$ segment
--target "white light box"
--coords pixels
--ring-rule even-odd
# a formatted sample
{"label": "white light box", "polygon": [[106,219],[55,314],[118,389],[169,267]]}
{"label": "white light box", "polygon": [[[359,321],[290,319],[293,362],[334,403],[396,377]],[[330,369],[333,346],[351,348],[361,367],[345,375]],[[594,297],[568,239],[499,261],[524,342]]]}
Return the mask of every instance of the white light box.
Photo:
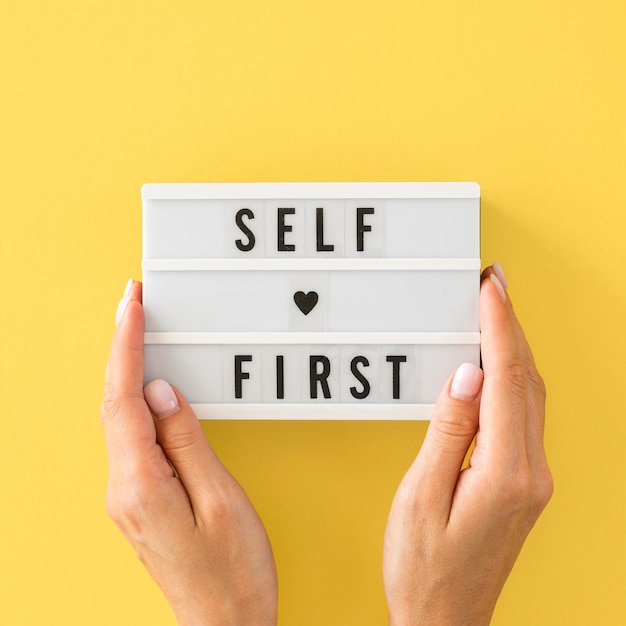
{"label": "white light box", "polygon": [[179,388],[202,419],[428,419],[440,391],[451,372],[463,362],[480,363],[478,305],[480,273],[480,189],[476,183],[205,183],[201,184],[146,184],[143,188],[143,296],[146,321],[145,344],[145,381],[162,377]]}

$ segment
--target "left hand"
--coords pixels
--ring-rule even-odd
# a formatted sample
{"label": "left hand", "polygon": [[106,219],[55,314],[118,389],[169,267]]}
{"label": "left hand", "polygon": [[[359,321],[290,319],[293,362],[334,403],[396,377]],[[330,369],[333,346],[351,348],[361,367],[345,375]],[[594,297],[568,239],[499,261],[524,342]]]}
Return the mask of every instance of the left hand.
{"label": "left hand", "polygon": [[274,625],[277,619],[277,578],[272,550],[262,523],[244,491],[221,463],[207,441],[194,412],[179,392],[164,381],[156,381],[143,388],[144,363],[143,348],[144,322],[140,283],[130,283],[119,307],[117,325],[107,369],[102,414],[109,459],[109,477],[106,502],[108,511],[166,597],[180,625],[194,624],[213,625],[231,624],[257,626]]}

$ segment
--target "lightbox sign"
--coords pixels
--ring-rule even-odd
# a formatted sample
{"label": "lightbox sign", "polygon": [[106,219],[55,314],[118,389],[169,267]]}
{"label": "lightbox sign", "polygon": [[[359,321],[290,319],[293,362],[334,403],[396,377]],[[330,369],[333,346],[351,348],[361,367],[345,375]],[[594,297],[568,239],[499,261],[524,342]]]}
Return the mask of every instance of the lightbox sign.
{"label": "lightbox sign", "polygon": [[478,311],[480,263],[480,189],[476,183],[210,183],[202,184],[148,184],[143,186],[143,294],[146,322],[145,343],[146,381],[162,377],[178,387],[203,419],[428,419],[440,390],[452,371],[465,360],[479,364],[480,346]]}

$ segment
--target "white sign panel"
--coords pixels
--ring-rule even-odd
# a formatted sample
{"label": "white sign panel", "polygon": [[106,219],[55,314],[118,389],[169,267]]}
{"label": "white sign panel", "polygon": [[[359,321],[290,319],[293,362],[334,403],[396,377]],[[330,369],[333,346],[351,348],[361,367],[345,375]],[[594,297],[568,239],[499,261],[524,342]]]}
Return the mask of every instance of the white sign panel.
{"label": "white sign panel", "polygon": [[478,307],[480,264],[480,190],[476,183],[209,183],[205,184],[148,184],[143,186],[143,278],[144,284],[146,381],[163,378],[180,388],[202,419],[427,419],[446,379],[461,362],[480,362]]}

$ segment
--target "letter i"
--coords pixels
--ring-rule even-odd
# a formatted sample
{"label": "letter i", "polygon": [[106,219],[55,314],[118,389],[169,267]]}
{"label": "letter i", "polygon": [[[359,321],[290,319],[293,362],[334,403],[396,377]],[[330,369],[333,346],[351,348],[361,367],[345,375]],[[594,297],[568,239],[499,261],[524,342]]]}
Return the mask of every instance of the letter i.
{"label": "letter i", "polygon": [[284,399],[284,355],[276,355],[276,395],[277,399]]}

